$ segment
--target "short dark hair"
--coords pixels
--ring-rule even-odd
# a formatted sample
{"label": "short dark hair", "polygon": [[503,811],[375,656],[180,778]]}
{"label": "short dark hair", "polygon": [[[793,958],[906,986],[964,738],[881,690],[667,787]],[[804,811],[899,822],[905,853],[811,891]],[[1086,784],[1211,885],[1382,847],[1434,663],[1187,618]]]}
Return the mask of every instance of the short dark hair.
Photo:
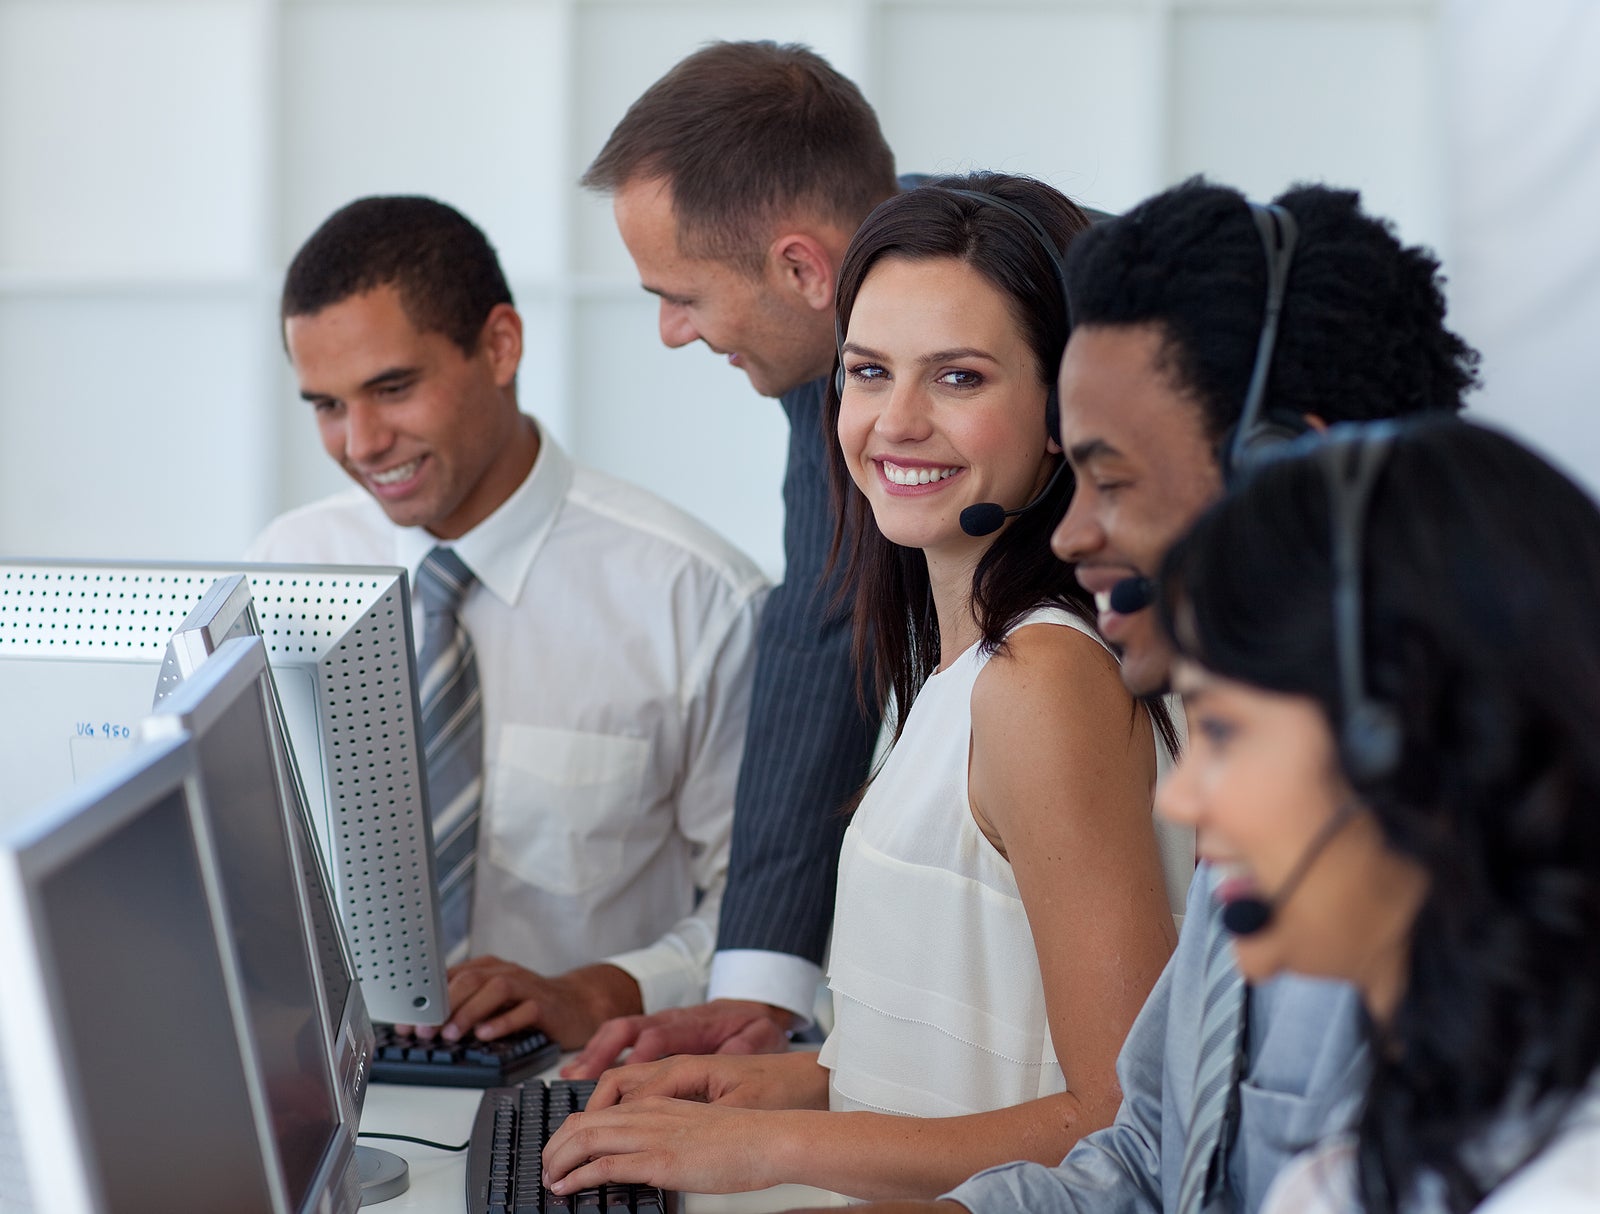
{"label": "short dark hair", "polygon": [[580,181],[585,188],[611,193],[638,179],[661,178],[670,184],[680,247],[686,255],[726,261],[754,275],[762,267],[771,226],[799,212],[810,212],[852,232],[875,205],[897,191],[893,159],[874,112],[856,86],[805,45],[755,42],[714,42],[683,59],[632,104]]}
{"label": "short dark hair", "polygon": [[[1361,212],[1358,192],[1301,184],[1274,200],[1292,214],[1299,228],[1266,392],[1265,407],[1278,415],[1316,415],[1329,422],[1397,416],[1427,410],[1458,411],[1463,394],[1476,383],[1477,353],[1444,325],[1445,307],[1437,258],[1423,248],[1402,246],[1387,223]],[[1196,177],[1140,203],[1125,215],[1097,225],[1074,243],[1067,264],[1068,285],[1074,325],[1156,325],[1163,331],[1163,360],[1176,388],[1192,395],[1204,412],[1209,435],[1219,442],[1240,417],[1262,326],[1267,292],[1267,265],[1261,239],[1243,194]]]}
{"label": "short dark hair", "polygon": [[430,198],[417,196],[377,196],[358,199],[333,213],[298,250],[287,272],[280,302],[280,323],[294,316],[312,315],[347,298],[385,286],[396,286],[405,314],[420,332],[441,332],[469,355],[476,349],[487,316],[496,305],[514,301],[493,247],[480,229],[456,209]]}
{"label": "short dark hair", "polygon": [[[1488,428],[1445,416],[1402,421],[1373,486],[1362,538],[1361,687],[1367,697],[1393,710],[1400,732],[1399,762],[1388,775],[1362,775],[1341,746],[1341,764],[1393,850],[1420,865],[1430,881],[1411,931],[1406,986],[1391,1023],[1375,1027],[1374,1069],[1358,1134],[1362,1209],[1374,1214],[1409,1208],[1428,1174],[1443,1181],[1443,1209],[1458,1213],[1477,1207],[1491,1178],[1473,1167],[1472,1149],[1499,1117],[1537,1109],[1517,1150],[1542,1147],[1561,1110],[1573,1104],[1600,1066],[1600,633],[1600,511],[1585,491],[1520,444]],[[1346,715],[1334,610],[1333,506],[1325,460],[1314,445],[1260,465],[1169,551],[1160,575],[1162,620],[1178,652],[1222,678],[1317,702],[1338,739]]]}

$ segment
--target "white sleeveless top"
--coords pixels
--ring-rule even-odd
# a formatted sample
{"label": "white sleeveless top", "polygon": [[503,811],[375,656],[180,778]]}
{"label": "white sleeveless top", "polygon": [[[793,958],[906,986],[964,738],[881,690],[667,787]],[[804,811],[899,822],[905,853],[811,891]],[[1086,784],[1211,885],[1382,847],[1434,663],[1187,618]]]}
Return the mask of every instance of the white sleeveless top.
{"label": "white sleeveless top", "polygon": [[[840,859],[829,976],[835,1022],[818,1058],[830,1071],[830,1108],[925,1116],[959,1115],[1010,1106],[1066,1089],[1053,1046],[1034,942],[1012,869],[975,824],[968,797],[972,690],[988,656],[974,645],[926,682],[913,704],[904,731],[864,796],[845,834]],[[1016,627],[1037,623],[1062,624],[1094,637],[1093,628],[1063,609],[1044,606],[1025,616]]]}

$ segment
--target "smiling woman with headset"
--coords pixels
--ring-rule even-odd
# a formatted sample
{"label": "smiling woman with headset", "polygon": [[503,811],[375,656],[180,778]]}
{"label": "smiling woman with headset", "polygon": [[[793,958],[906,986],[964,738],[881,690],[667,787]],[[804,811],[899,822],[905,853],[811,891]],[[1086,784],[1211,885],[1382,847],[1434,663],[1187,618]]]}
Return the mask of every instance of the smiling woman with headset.
{"label": "smiling woman with headset", "polygon": [[1287,1168],[1265,1201],[1265,1213],[1593,1211],[1600,1193],[1600,692],[1600,512],[1580,488],[1497,432],[1451,419],[1338,427],[1326,441],[1261,466],[1168,554],[1161,576],[1161,615],[1179,654],[1173,678],[1189,709],[1189,750],[1158,798],[1162,813],[1197,828],[1202,854],[1230,870],[1219,890],[1241,971],[1254,982],[1287,970],[1353,982],[1367,1011],[1374,1060],[1365,1109],[1353,1138],[1326,1145]]}
{"label": "smiling woman with headset", "polygon": [[1082,1134],[1111,1122],[1119,1103],[1115,1055],[1176,939],[1150,815],[1158,752],[1172,727],[1124,691],[1115,659],[1095,633],[1090,598],[1049,551],[1046,537],[1072,489],[1054,433],[1052,381],[1068,329],[1058,250],[1087,225],[1080,209],[1047,185],[1024,178],[982,174],[930,184],[882,203],[854,238],[839,272],[840,365],[827,416],[837,435],[832,467],[859,663],[874,695],[899,706],[891,750],[860,798],[844,840],[829,972],[836,1022],[820,1056],[677,1058],[614,1072],[545,1152],[550,1173],[570,1186],[627,1178],[703,1193],[802,1182],[861,1197],[933,1196],[985,1166],[1024,1157],[1054,1164]]}

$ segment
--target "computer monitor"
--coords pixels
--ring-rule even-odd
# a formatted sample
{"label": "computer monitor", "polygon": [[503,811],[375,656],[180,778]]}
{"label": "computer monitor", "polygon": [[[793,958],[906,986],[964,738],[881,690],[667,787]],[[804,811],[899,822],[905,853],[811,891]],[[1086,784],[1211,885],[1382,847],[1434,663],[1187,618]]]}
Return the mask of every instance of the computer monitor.
{"label": "computer monitor", "polygon": [[[137,746],[129,755],[49,806],[11,815],[0,827],[0,954],[6,958],[6,990],[0,1002],[0,1208],[25,1214],[170,1214],[224,1209],[252,1214],[351,1214],[348,1168],[338,1173],[339,1120],[326,1054],[279,1034],[270,1048],[252,1037],[246,980],[225,919],[221,875],[209,833],[193,742],[185,735]],[[289,1162],[276,1132],[293,1107],[295,1163]],[[308,1167],[320,1136],[329,1147]],[[263,981],[260,989],[289,989],[277,981]]]}
{"label": "computer monitor", "polygon": [[374,1019],[401,1023],[442,1024],[449,1008],[438,916],[433,849],[422,755],[409,588],[405,571],[397,568],[225,564],[171,564],[0,559],[0,770],[7,772],[0,805],[31,805],[57,794],[129,749],[135,725],[176,678],[181,650],[169,654],[169,641],[218,580],[241,574],[248,584],[321,853],[328,865],[368,1011]]}
{"label": "computer monitor", "polygon": [[[140,727],[148,737],[179,727],[208,738],[209,704],[229,704],[249,691],[250,703],[231,710],[246,717],[233,748],[245,755],[238,763],[220,763],[210,802],[226,805],[271,796],[286,824],[301,880],[339,1084],[352,1120],[358,1119],[372,1059],[373,1031],[314,828],[275,681],[259,641],[249,649],[228,642],[261,637],[245,576],[234,574],[217,580],[170,638],[158,681],[155,711]],[[248,840],[239,840],[240,848],[222,857],[248,864]],[[218,647],[231,650],[227,661],[208,662]]]}
{"label": "computer monitor", "polygon": [[[302,803],[295,791],[262,641],[254,636],[231,639],[171,692],[137,730],[140,740],[192,736],[208,827],[218,867],[225,917],[238,955],[252,1040],[264,1059],[280,1059],[269,1071],[286,1072],[284,1061],[314,1049],[322,1055],[319,1067],[304,1066],[296,1089],[267,1091],[290,1209],[299,1209],[304,1193],[328,1187],[318,1168],[349,1175],[374,1037]],[[326,1129],[330,1115],[339,1130],[330,1143]]]}

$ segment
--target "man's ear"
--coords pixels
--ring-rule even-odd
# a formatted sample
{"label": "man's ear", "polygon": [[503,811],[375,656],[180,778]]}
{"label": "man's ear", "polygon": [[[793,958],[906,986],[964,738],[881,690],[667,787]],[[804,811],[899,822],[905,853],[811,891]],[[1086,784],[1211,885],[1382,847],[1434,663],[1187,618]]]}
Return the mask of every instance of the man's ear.
{"label": "man's ear", "polygon": [[497,387],[509,387],[514,381],[522,353],[522,323],[519,313],[509,303],[499,303],[491,310],[480,333],[479,346],[488,358]]}
{"label": "man's ear", "polygon": [[792,292],[810,308],[817,311],[831,311],[834,306],[835,276],[833,261],[823,243],[814,236],[801,232],[791,232],[777,236],[769,246],[767,264],[768,273],[781,289]]}

